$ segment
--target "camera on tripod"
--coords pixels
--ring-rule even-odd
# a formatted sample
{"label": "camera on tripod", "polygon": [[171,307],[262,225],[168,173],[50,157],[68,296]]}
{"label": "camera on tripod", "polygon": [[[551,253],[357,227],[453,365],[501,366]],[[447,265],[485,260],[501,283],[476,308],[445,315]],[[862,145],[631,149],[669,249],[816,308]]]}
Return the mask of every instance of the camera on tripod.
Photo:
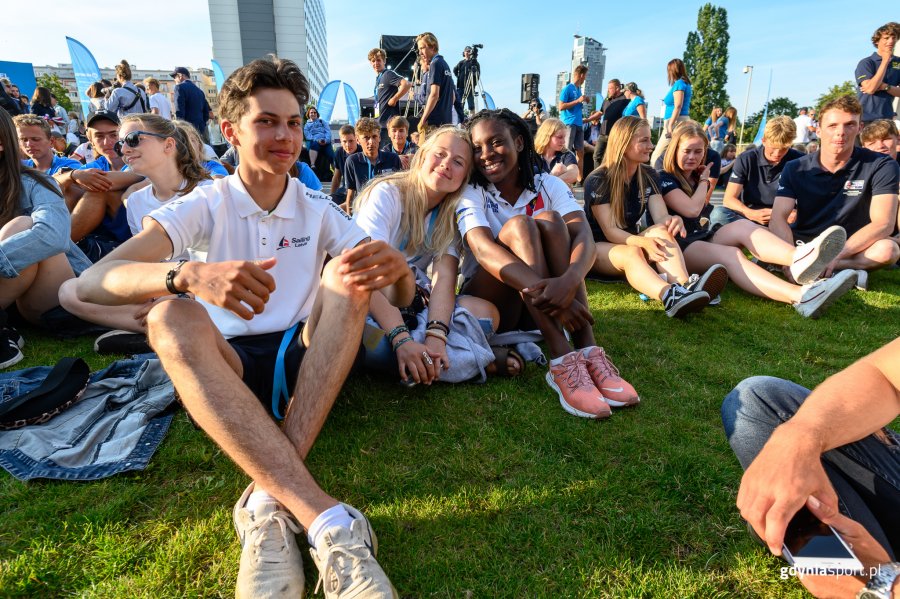
{"label": "camera on tripod", "polygon": [[484,45],[482,44],[473,44],[470,46],[471,52],[471,58],[473,59],[477,59],[478,57],[478,50],[484,47]]}

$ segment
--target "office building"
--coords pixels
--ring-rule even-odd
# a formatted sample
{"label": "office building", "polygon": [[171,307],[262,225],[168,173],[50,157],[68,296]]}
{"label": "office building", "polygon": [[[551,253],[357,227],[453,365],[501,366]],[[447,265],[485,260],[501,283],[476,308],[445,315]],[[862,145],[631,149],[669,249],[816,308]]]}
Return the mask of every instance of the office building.
{"label": "office building", "polygon": [[309,80],[311,97],[316,100],[328,81],[328,65],[324,0],[208,0],[213,47],[213,58],[218,61],[226,77],[239,67],[253,60],[273,54],[296,62]]}
{"label": "office building", "polygon": [[592,99],[592,108],[595,94],[600,93],[605,95],[604,81],[605,77],[606,48],[598,41],[590,37],[575,35],[572,54],[571,67],[572,72],[578,64],[584,64],[589,70],[583,88],[583,93]]}

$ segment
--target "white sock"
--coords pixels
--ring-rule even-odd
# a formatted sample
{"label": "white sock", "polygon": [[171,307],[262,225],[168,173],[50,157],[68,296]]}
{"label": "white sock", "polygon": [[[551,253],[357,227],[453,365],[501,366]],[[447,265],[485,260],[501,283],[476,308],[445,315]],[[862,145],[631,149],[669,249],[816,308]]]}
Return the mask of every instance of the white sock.
{"label": "white sock", "polygon": [[278,503],[274,497],[262,490],[254,490],[248,498],[246,508],[252,512],[255,512],[257,507],[263,504],[272,503]]}
{"label": "white sock", "polygon": [[308,528],[308,540],[311,546],[315,548],[317,544],[318,538],[324,531],[332,527],[337,526],[350,529],[353,518],[341,503],[340,503],[318,515]]}
{"label": "white sock", "polygon": [[583,348],[579,351],[583,354],[586,358],[592,350],[597,347],[595,344],[594,346],[590,346]]}

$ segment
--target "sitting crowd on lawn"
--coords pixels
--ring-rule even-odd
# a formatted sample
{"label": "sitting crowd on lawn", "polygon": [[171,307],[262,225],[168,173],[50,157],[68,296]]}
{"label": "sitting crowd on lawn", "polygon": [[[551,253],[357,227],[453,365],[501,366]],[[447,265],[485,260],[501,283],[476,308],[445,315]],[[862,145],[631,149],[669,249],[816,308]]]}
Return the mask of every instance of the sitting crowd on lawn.
{"label": "sitting crowd on lawn", "polygon": [[[545,378],[566,413],[597,420],[640,402],[639,392],[620,373],[595,333],[585,277],[623,280],[649,299],[660,301],[667,316],[682,318],[720,303],[728,280],[752,295],[791,305],[801,317],[817,318],[852,288],[867,290],[869,271],[894,267],[900,259],[898,133],[892,120],[874,120],[861,130],[862,105],[855,96],[840,97],[819,108],[817,152],[805,155],[791,149],[797,132],[793,119],[778,116],[766,123],[761,146],[735,156],[722,206],[713,207],[709,138],[700,124],[685,118],[672,123],[658,171],[651,166],[651,125],[638,114],[621,116],[605,132],[603,160],[584,180],[584,207],[574,198],[575,165],[563,163],[565,129],[557,119],[543,119],[535,139],[527,121],[508,109],[478,111],[459,126],[429,121],[413,144],[408,120],[396,114],[384,122],[368,117],[342,128],[337,152],[308,98],[308,81],[294,62],[275,58],[252,61],[229,76],[218,97],[221,133],[233,150],[233,175],[214,174],[196,126],[157,114],[97,111],[86,121],[95,159],[85,164],[55,156],[46,119],[0,112],[0,306],[39,327],[53,310],[106,329],[95,348],[110,353],[156,353],[190,416],[252,480],[233,510],[242,549],[237,596],[260,597],[303,594],[303,568],[295,535],[304,530],[327,596],[397,597],[376,558],[377,538],[364,514],[321,489],[304,463],[345,381],[355,367],[390,373],[407,386],[522,374],[529,361],[548,366]],[[871,481],[872,471],[817,464],[820,454],[861,438],[879,456],[898,439],[876,432],[900,412],[896,400],[869,410],[863,398],[900,398],[896,367],[900,349],[896,341],[810,393],[788,382],[752,379],[740,384],[722,407],[726,430],[746,473],[739,498],[741,512],[777,554],[788,517],[803,504],[845,534],[879,546],[865,556],[868,566],[888,562],[898,544],[898,456],[876,458],[894,472],[889,494]],[[331,196],[303,181],[304,130],[313,164],[321,152],[336,165]],[[0,335],[0,368],[22,360],[22,339],[3,311]],[[786,477],[785,446],[815,472],[810,484],[774,484],[767,476]],[[851,409],[838,398],[849,384],[865,387],[851,412],[869,414],[837,434],[822,414],[847,423]],[[441,60],[432,33],[418,38],[423,61]],[[843,503],[868,509],[841,516],[826,472]],[[543,340],[550,360],[527,350],[533,340]],[[765,456],[772,468],[749,466],[756,455]]]}

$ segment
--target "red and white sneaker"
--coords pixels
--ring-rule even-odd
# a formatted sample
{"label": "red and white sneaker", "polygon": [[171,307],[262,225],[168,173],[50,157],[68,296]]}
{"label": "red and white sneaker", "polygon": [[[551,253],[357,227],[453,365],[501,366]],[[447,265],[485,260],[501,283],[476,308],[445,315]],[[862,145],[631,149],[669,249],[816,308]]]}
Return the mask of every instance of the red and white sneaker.
{"label": "red and white sneaker", "polygon": [[587,369],[587,361],[580,351],[574,351],[565,355],[562,362],[557,365],[551,365],[546,377],[548,385],[558,393],[561,406],[567,412],[576,416],[593,419],[606,418],[612,414],[608,404],[604,401],[602,395],[593,384]]}
{"label": "red and white sneaker", "polygon": [[619,371],[611,362],[602,348],[595,346],[581,350],[586,360],[588,372],[595,386],[601,393],[608,404],[614,407],[624,407],[638,404],[640,399],[635,389],[619,375]]}

